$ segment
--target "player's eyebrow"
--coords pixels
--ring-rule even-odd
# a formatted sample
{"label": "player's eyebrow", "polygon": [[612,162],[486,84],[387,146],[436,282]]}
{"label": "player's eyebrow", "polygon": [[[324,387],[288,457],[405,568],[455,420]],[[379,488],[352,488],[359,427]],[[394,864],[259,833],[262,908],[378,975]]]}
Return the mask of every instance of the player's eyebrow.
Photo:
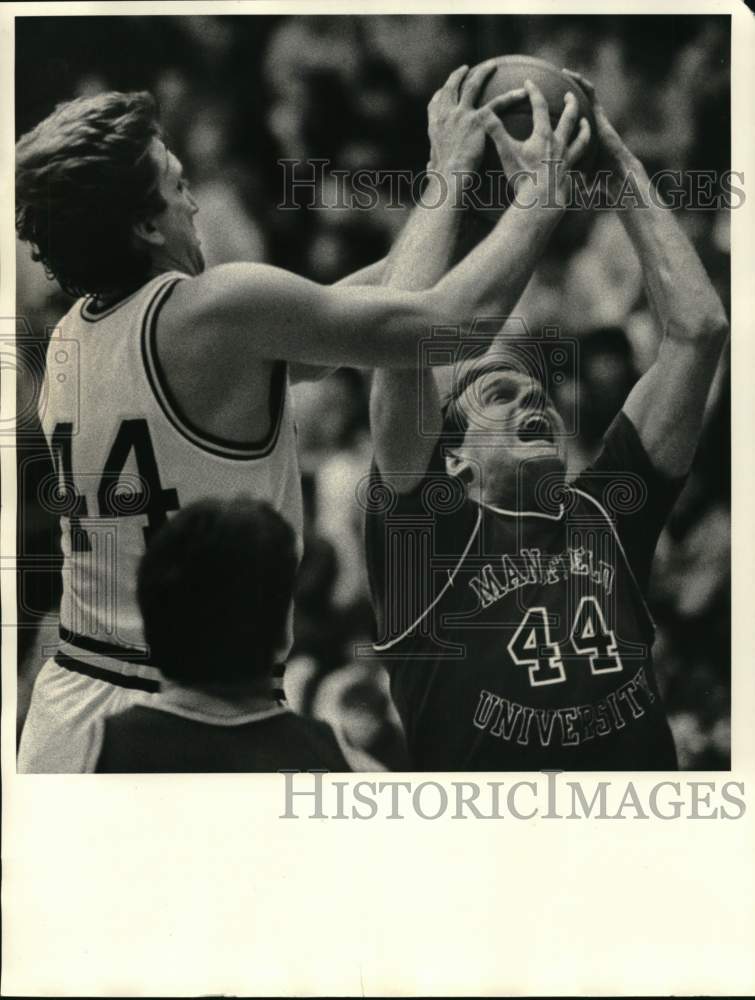
{"label": "player's eyebrow", "polygon": [[488,401],[490,397],[496,393],[499,388],[499,379],[483,377],[479,381],[483,383],[479,391],[480,398],[484,401]]}
{"label": "player's eyebrow", "polygon": [[509,383],[511,376],[519,376],[521,373],[512,368],[495,367],[491,367],[479,371],[473,374],[468,383],[467,387],[472,386],[477,386],[481,383],[477,391],[484,396],[498,387],[502,378]]}

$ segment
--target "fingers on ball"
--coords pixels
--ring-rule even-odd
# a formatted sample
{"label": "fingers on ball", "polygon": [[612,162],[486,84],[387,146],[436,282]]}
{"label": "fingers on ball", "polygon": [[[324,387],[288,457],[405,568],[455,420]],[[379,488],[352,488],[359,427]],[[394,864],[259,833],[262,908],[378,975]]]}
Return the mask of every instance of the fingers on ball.
{"label": "fingers on ball", "polygon": [[449,76],[443,89],[450,91],[456,96],[459,92],[464,80],[469,72],[469,65],[463,64],[453,71]]}
{"label": "fingers on ball", "polygon": [[485,106],[494,112],[499,112],[505,110],[514,105],[523,102],[527,97],[527,90],[523,87],[519,87],[506,92],[491,99]]}
{"label": "fingers on ball", "polygon": [[533,121],[533,125],[535,130],[542,134],[550,131],[550,121],[548,105],[542,92],[529,78],[525,80],[524,85],[527,91],[532,109]]}
{"label": "fingers on ball", "polygon": [[554,133],[559,140],[565,144],[567,143],[579,115],[579,106],[575,95],[569,90],[564,96],[564,107],[556,127]]}
{"label": "fingers on ball", "polygon": [[569,165],[578,161],[584,153],[589,144],[591,136],[591,127],[587,118],[581,117],[577,135],[568,148],[566,158]]}
{"label": "fingers on ball", "polygon": [[589,80],[581,74],[568,68],[564,68],[563,72],[578,83],[586,93],[591,100],[594,98],[595,90],[594,86],[590,80]]}
{"label": "fingers on ball", "polygon": [[460,91],[459,102],[468,107],[473,107],[476,103],[478,97],[483,87],[489,80],[497,69],[496,65],[489,62],[480,64],[472,69],[467,76]]}

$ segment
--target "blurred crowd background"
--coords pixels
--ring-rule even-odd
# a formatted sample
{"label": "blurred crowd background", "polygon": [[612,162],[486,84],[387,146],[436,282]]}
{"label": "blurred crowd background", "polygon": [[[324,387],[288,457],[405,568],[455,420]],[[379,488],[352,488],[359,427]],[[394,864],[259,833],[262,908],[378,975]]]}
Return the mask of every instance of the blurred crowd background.
{"label": "blurred crowd background", "polygon": [[[280,211],[285,196],[280,159],[327,158],[329,170],[422,170],[427,161],[426,103],[454,67],[499,54],[522,52],[577,69],[593,81],[610,118],[651,173],[658,169],[724,171],[730,167],[729,18],[709,16],[424,16],[40,17],[16,19],[16,128],[19,136],[65,99],[108,89],[150,89],[158,99],[168,141],[182,159],[200,209],[197,221],[209,265],[229,260],[267,261],[327,283],[383,256],[406,220],[406,209],[391,207],[388,191],[371,212],[335,209]],[[298,586],[296,644],[287,674],[293,706],[344,725],[351,738],[391,767],[403,766],[403,743],[383,673],[355,658],[353,647],[374,637],[361,542],[361,518],[354,491],[370,462],[366,373],[344,369],[324,381],[295,389],[307,515],[307,544]],[[727,357],[718,374],[706,413],[704,438],[696,463],[660,542],[649,601],[658,625],[656,664],[683,768],[716,769],[730,766],[730,401]],[[574,378],[564,389],[580,401],[580,434],[571,456],[575,470],[592,457],[604,430],[634,381],[651,364],[659,339],[643,292],[640,268],[615,213],[584,211],[566,214],[517,309],[534,332],[549,324],[580,340],[580,362]],[[34,503],[34,482],[45,460],[31,417],[19,451],[22,474],[23,625],[32,626],[56,601],[56,522]],[[33,403],[35,352],[68,303],[22,246],[17,254],[18,309],[28,365],[20,368],[20,406]],[[678,212],[725,304],[729,306],[729,219],[727,209]],[[32,627],[21,631],[21,650],[28,649]]]}

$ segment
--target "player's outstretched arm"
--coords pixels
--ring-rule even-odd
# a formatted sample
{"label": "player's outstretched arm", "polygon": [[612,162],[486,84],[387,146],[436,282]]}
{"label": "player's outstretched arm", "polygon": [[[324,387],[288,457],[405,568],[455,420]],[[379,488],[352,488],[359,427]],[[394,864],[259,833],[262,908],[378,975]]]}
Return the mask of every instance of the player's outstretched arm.
{"label": "player's outstretched arm", "polygon": [[[423,203],[437,208],[418,207],[388,258],[385,281],[394,287],[419,289],[433,286],[448,271],[459,229],[461,214],[451,198],[442,199],[442,190],[453,191],[454,174],[477,170],[483,152],[485,132],[472,112],[476,99],[496,62],[492,61],[468,72],[465,65],[454,72],[428,105],[431,152],[429,186]],[[508,177],[522,170],[530,173],[517,192],[517,203],[508,209],[499,225],[504,238],[497,293],[492,311],[481,315],[506,317],[516,304],[561,212],[540,204],[546,201],[547,179],[543,171],[543,161],[565,155],[574,163],[590,136],[585,123],[575,144],[566,151],[565,140],[577,121],[577,104],[572,95],[567,101],[562,118],[555,130],[551,129],[544,99],[535,86],[502,96],[491,104],[498,109],[530,97],[536,127],[527,143],[516,143],[508,137],[498,119],[487,129],[493,137]],[[438,385],[437,370],[403,371],[383,368],[375,372],[370,397],[371,423],[377,465],[383,473],[401,473],[394,485],[400,491],[410,491],[424,475],[442,429],[442,388]]]}
{"label": "player's outstretched arm", "polygon": [[[387,257],[385,257],[344,277],[334,284],[341,287],[352,286],[375,286],[381,284],[386,269]],[[318,381],[338,370],[338,366],[326,366],[296,362],[289,366],[289,378],[292,383],[307,381]]]}
{"label": "player's outstretched arm", "polygon": [[325,286],[270,265],[234,263],[217,266],[177,288],[173,306],[173,322],[204,333],[218,364],[235,366],[231,374],[243,378],[247,366],[280,360],[323,366],[373,367],[377,365],[416,366],[417,344],[442,313],[440,299],[429,292],[425,295],[367,286]]}
{"label": "player's outstretched arm", "polygon": [[[649,458],[660,472],[672,477],[684,476],[691,465],[702,428],[706,402],[728,333],[728,321],[721,302],[695,250],[670,210],[656,204],[657,199],[644,198],[642,207],[619,208],[620,217],[640,259],[648,298],[663,336],[656,360],[634,387],[622,408],[637,430]],[[613,128],[596,98],[592,84],[576,73],[571,73],[592,99],[604,163],[611,169],[613,190],[618,191],[631,173],[640,192],[648,193],[650,182],[641,163],[634,157]]]}
{"label": "player's outstretched arm", "polygon": [[[323,286],[269,265],[233,263],[213,268],[177,289],[171,308],[175,322],[207,338],[214,361],[226,372],[245,372],[245,365],[261,361],[287,360],[315,364],[409,368],[419,364],[421,342],[437,324],[452,324],[468,330],[476,316],[500,313],[501,286],[511,283],[515,274],[529,276],[531,265],[527,248],[536,218],[550,232],[562,212],[552,205],[552,189],[548,188],[545,165],[521,181],[535,195],[526,199],[527,208],[507,211],[488,237],[432,288],[421,292],[387,288]],[[528,94],[533,107],[535,142],[515,143],[509,139],[494,109],[501,98],[479,109],[467,109],[518,168],[521,153],[542,143],[551,159],[563,155],[567,165],[581,154],[589,138],[584,121],[578,137],[566,150],[559,126],[552,130],[544,97],[532,86]],[[521,231],[512,232],[512,216],[520,219]]]}
{"label": "player's outstretched arm", "polygon": [[[466,112],[468,99],[474,101],[489,73],[463,65],[453,72],[428,105],[428,130],[431,146],[427,182],[422,203],[414,208],[407,224],[391,250],[383,274],[383,283],[389,287],[420,290],[433,287],[449,269],[463,218],[450,196],[455,172],[463,173],[477,168],[484,148],[485,132],[478,120]],[[374,372],[370,392],[370,422],[376,462],[382,474],[401,473],[394,486],[402,492],[410,490],[425,472],[442,427],[441,400],[433,369],[423,365],[417,371],[379,368]],[[462,86],[467,99],[461,103]]]}

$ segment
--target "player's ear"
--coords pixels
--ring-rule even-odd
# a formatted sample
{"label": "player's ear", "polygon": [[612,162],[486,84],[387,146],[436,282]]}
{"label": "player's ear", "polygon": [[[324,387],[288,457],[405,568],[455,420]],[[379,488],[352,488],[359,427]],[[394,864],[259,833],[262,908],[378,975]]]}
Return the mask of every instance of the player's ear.
{"label": "player's ear", "polygon": [[449,475],[460,480],[466,486],[470,485],[474,478],[474,472],[471,462],[461,454],[451,451],[447,451],[445,455],[446,470]]}
{"label": "player's ear", "polygon": [[142,241],[154,246],[162,246],[165,242],[165,237],[152,220],[148,219],[135,223],[132,230],[137,242]]}

